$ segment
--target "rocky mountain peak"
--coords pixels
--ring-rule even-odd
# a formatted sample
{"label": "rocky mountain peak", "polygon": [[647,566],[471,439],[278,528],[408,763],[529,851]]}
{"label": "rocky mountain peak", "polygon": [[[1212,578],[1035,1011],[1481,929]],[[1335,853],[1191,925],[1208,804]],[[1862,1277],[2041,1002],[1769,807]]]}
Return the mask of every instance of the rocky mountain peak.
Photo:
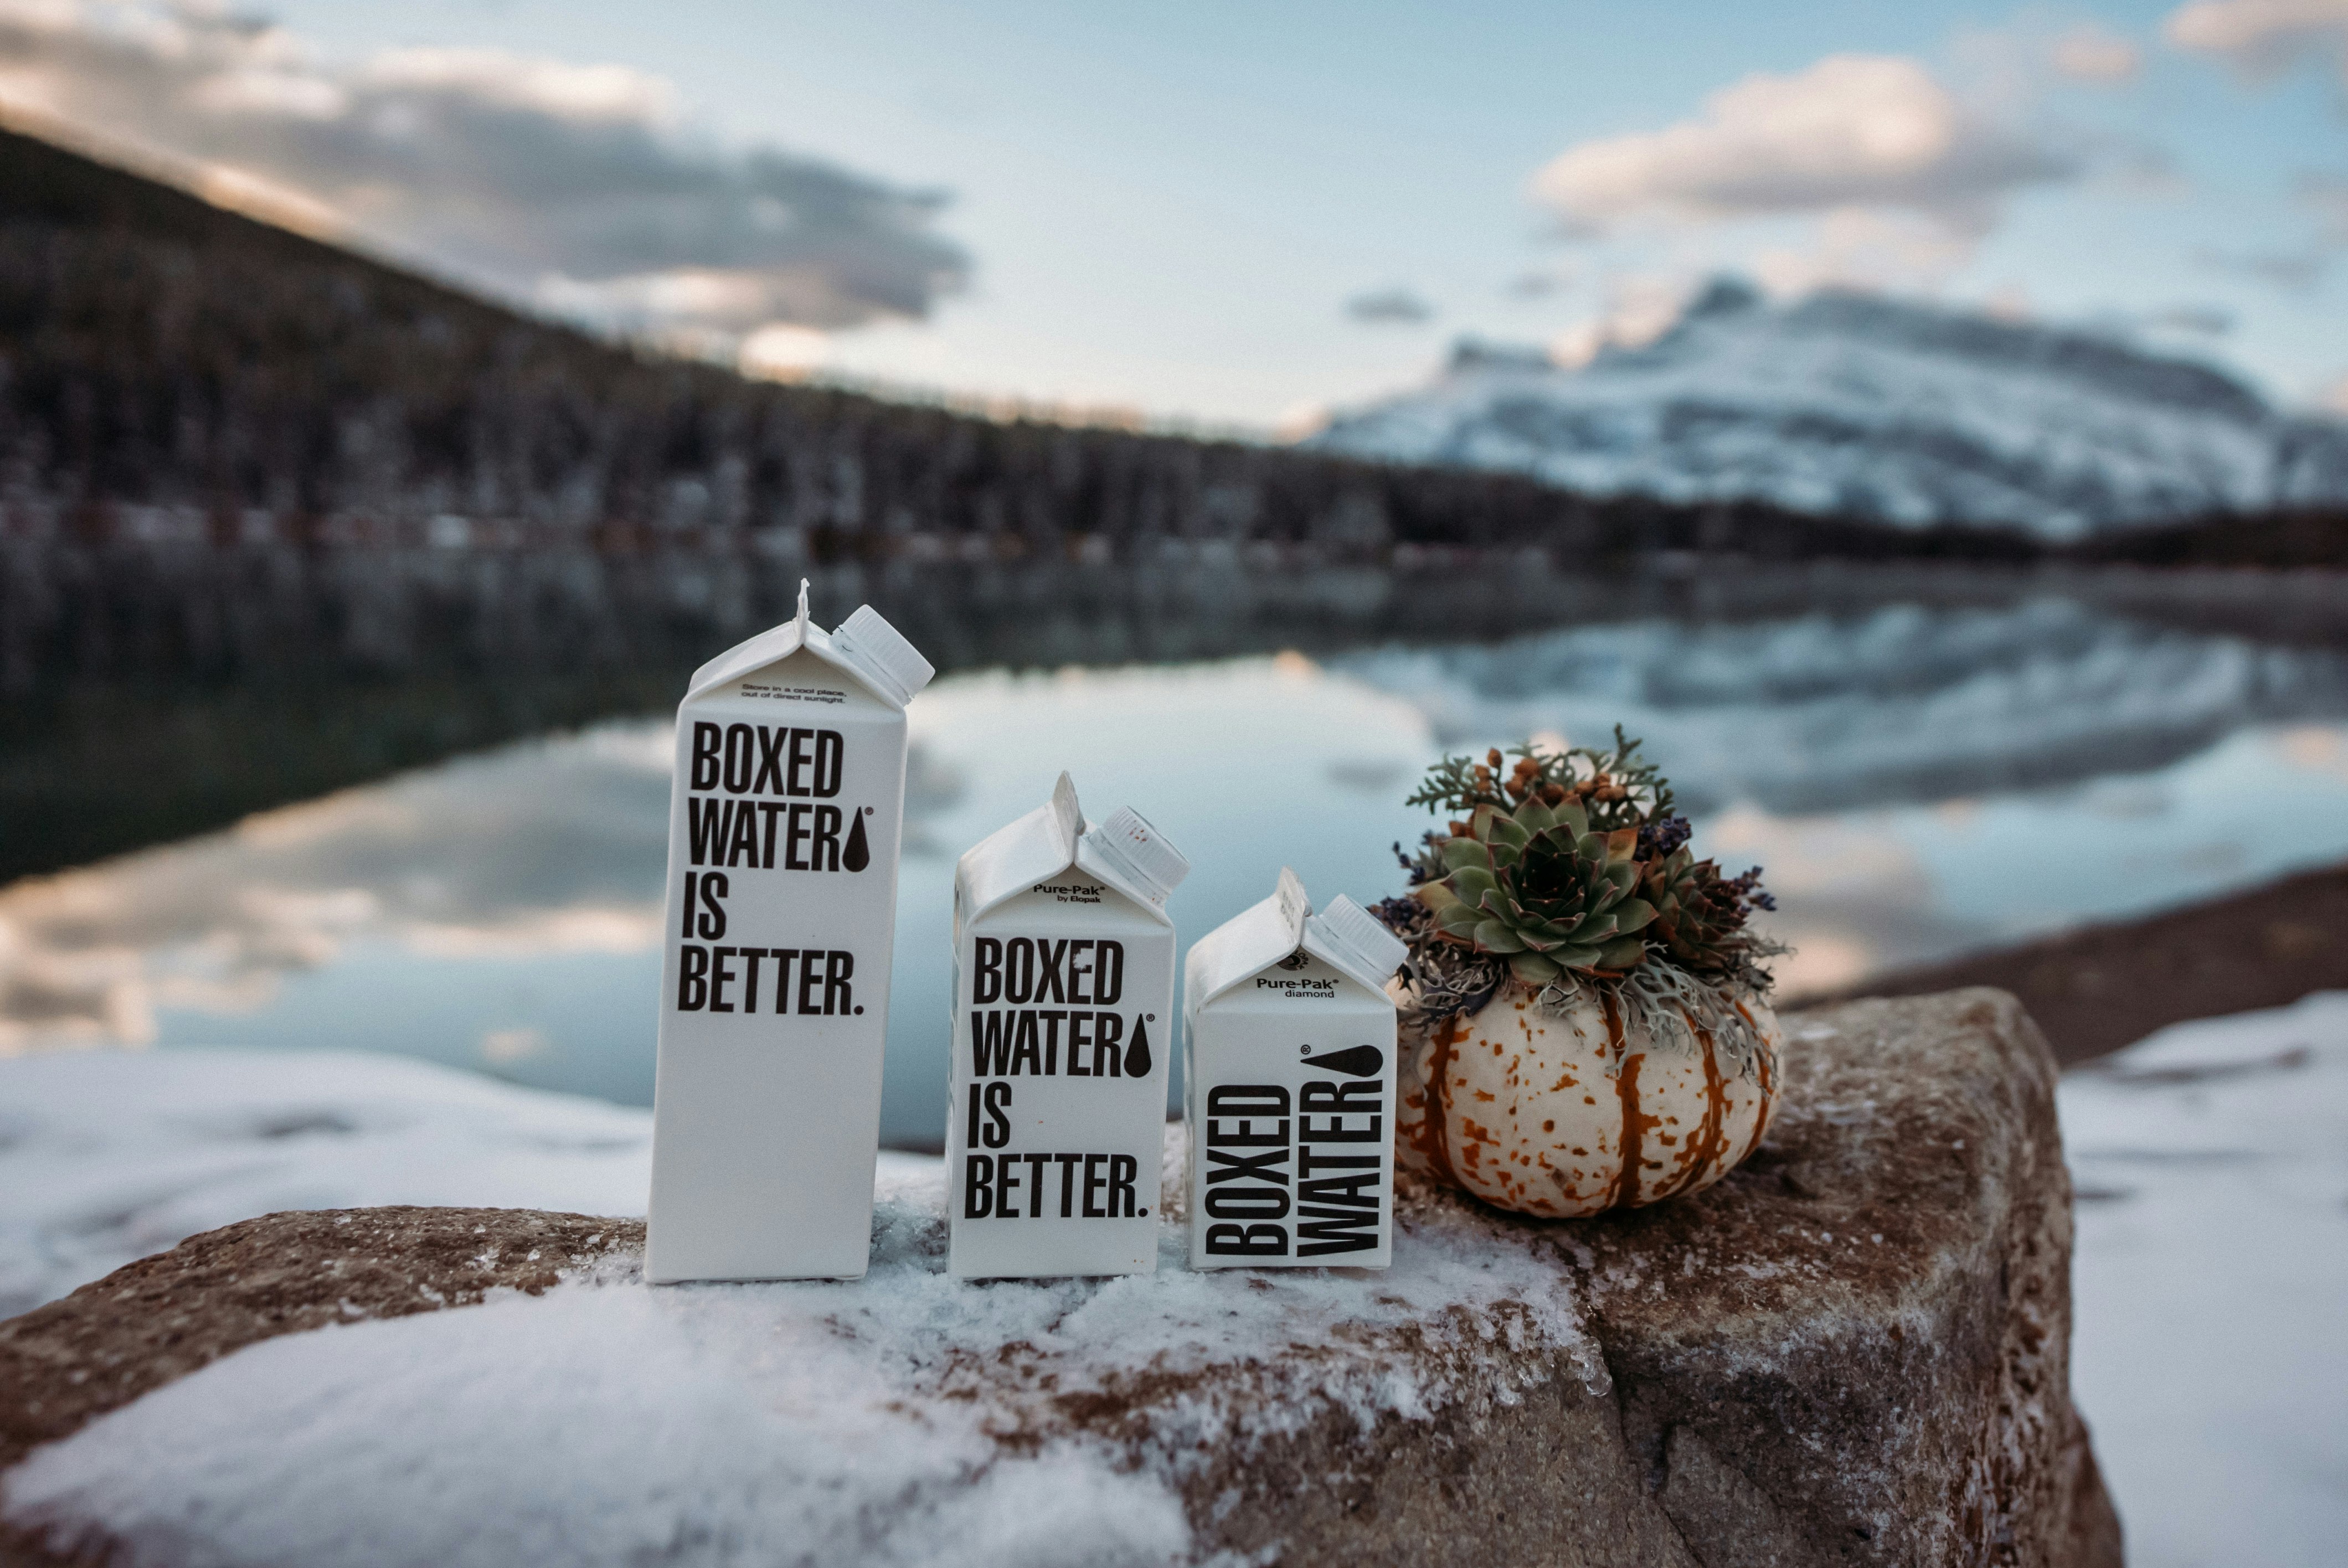
{"label": "rocky mountain peak", "polygon": [[2112,333],[2027,322],[1838,288],[1772,302],[1744,279],[1715,278],[1661,335],[1642,345],[1611,345],[1580,368],[1559,367],[1539,350],[1464,340],[1436,383],[1341,415],[1312,440],[1321,448],[1369,458],[1519,471],[1593,494],[1645,493],[1673,501],[1743,498],[1920,526],[1943,522],[2020,525],[2053,538],[2197,515],[2348,500],[2348,425],[2287,415],[2240,377],[2209,364],[2154,352]]}

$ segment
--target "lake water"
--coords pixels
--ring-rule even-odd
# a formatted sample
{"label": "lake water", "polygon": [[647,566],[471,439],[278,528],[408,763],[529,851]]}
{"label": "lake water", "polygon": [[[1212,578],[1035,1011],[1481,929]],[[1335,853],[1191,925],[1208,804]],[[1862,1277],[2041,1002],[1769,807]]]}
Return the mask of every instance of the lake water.
{"label": "lake water", "polygon": [[[1130,803],[1185,849],[1195,868],[1169,907],[1187,939],[1266,895],[1283,863],[1321,899],[1344,891],[1365,902],[1400,888],[1393,850],[1431,825],[1400,803],[1431,759],[1540,733],[1594,743],[1620,722],[1668,766],[1705,852],[1734,870],[1758,863],[1782,905],[1772,931],[1797,949],[1779,968],[1791,993],[2090,919],[2168,906],[2348,855],[2348,657],[2147,626],[2044,598],[1984,610],[1912,606],[1725,625],[1639,620],[1476,646],[1376,648],[1313,661],[1292,654],[1181,665],[947,676],[917,700],[882,1132],[896,1145],[934,1144],[944,1115],[951,876],[960,850],[1043,800],[1065,766],[1096,819]],[[0,1052],[99,1042],[358,1049],[411,1053],[531,1083],[645,1104],[652,1090],[669,750],[666,721],[636,721],[517,745],[251,818],[232,831],[0,889]]]}

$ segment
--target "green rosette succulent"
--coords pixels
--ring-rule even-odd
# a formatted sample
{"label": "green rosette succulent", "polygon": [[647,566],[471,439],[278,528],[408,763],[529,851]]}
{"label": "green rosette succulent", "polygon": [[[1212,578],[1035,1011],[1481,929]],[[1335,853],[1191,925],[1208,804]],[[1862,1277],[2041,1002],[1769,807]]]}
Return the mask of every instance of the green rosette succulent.
{"label": "green rosette succulent", "polygon": [[1655,911],[1646,933],[1647,940],[1674,964],[1692,974],[1712,979],[1739,973],[1750,962],[1749,941],[1745,930],[1751,891],[1745,882],[1723,877],[1713,860],[1695,861],[1687,847],[1644,866],[1639,889]]}
{"label": "green rosette succulent", "polygon": [[1516,979],[1532,987],[1546,987],[1567,972],[1606,973],[1625,971],[1640,963],[1647,947],[1642,932],[1654,916],[1653,907],[1639,895],[1640,868],[1634,859],[1637,828],[1592,833],[1583,803],[1570,796],[1553,804],[1537,797],[1527,798],[1511,814],[1483,804],[1438,847],[1446,874],[1416,890],[1442,935],[1506,960]]}

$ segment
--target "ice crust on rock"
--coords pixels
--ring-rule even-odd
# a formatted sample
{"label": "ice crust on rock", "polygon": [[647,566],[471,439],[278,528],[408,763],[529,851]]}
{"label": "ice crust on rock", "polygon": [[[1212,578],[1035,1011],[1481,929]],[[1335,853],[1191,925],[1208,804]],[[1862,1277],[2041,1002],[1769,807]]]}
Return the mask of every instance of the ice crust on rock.
{"label": "ice crust on rock", "polygon": [[1185,1273],[1178,1217],[1166,1219],[1158,1275],[1098,1280],[956,1282],[946,1276],[943,1167],[903,1158],[882,1173],[871,1271],[862,1282],[644,1287],[639,1255],[611,1255],[537,1299],[508,1293],[476,1308],[333,1327],[252,1344],[40,1450],[5,1478],[7,1522],[65,1540],[98,1528],[140,1563],[626,1563],[668,1554],[705,1562],[1136,1563],[1185,1560],[1192,1544],[1178,1488],[1198,1464],[1334,1412],[1366,1430],[1388,1416],[1421,1421],[1449,1407],[1510,1405],[1559,1369],[1603,1388],[1605,1368],[1554,1266],[1446,1204],[1405,1222],[1409,1253],[1389,1272]]}

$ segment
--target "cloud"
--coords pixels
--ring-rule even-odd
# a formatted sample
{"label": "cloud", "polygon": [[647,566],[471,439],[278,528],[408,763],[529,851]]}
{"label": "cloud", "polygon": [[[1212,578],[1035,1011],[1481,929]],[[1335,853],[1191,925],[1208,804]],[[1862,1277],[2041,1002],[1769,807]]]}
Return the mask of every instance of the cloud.
{"label": "cloud", "polygon": [[1566,149],[1535,176],[1534,195],[1570,221],[1609,226],[1652,217],[1698,220],[1819,213],[1844,209],[1896,209],[1926,213],[1955,230],[1985,231],[2000,198],[2024,186],[2073,177],[2076,161],[2039,138],[1961,100],[1912,59],[1838,54],[1792,76],[1753,75],[1712,95],[1700,117],[1658,130],[1596,139]]}
{"label": "cloud", "polygon": [[2244,249],[2204,249],[2194,252],[2194,261],[2207,271],[2293,294],[2306,294],[2331,277],[2339,251],[2348,247],[2348,179],[2311,174],[2300,177],[2295,192],[2295,204],[2319,220],[2314,231],[2299,243]]}
{"label": "cloud", "polygon": [[2320,282],[2330,270],[2331,258],[2316,249],[2299,250],[2202,251],[2195,252],[2195,262],[2210,272],[2296,293],[2308,292]]}
{"label": "cloud", "polygon": [[1581,367],[1608,347],[1636,347],[1654,340],[1677,322],[1705,280],[1681,273],[1632,272],[1606,280],[1602,309],[1556,336],[1546,347],[1551,362],[1568,369]]}
{"label": "cloud", "polygon": [[1550,298],[1578,285],[1582,281],[1583,268],[1570,259],[1520,272],[1502,285],[1503,297],[1518,301],[1535,301]]}
{"label": "cloud", "polygon": [[2147,313],[2139,318],[2141,324],[2148,328],[2213,338],[2225,336],[2232,332],[2239,323],[2235,313],[2220,305],[2185,303]]}
{"label": "cloud", "polygon": [[2142,52],[2133,42],[2096,25],[2086,23],[2054,39],[2048,56],[2056,72],[2074,80],[2102,84],[2115,84],[2132,80],[2142,70]]}
{"label": "cloud", "polygon": [[2171,13],[2163,25],[2164,36],[2178,48],[2216,56],[2252,80],[2270,77],[2311,55],[2339,62],[2348,43],[2348,0],[2194,0]]}
{"label": "cloud", "polygon": [[2317,214],[2323,221],[2325,239],[2333,245],[2348,245],[2348,180],[2334,177],[2310,175],[2300,179],[2296,194],[2300,204]]}
{"label": "cloud", "polygon": [[1928,215],[1894,210],[1841,209],[1824,215],[1805,246],[1764,249],[1752,259],[1752,271],[1772,292],[1781,295],[1802,293],[1825,286],[1883,289],[1942,281],[1963,267],[1972,257],[1975,236]]}
{"label": "cloud", "polygon": [[832,330],[883,318],[921,317],[967,275],[966,255],[932,227],[945,199],[769,148],[724,149],[685,127],[668,83],[622,65],[578,65],[485,49],[405,49],[345,66],[320,61],[288,31],[261,19],[148,5],[0,3],[0,102],[97,133],[134,151],[179,162],[200,192],[266,216],[352,235],[503,293],[623,329],[680,326],[736,335],[773,320]]}
{"label": "cloud", "polygon": [[1418,324],[1431,320],[1435,313],[1433,307],[1414,291],[1403,286],[1395,286],[1362,293],[1348,300],[1344,307],[1345,314],[1354,321],[1379,324]]}

